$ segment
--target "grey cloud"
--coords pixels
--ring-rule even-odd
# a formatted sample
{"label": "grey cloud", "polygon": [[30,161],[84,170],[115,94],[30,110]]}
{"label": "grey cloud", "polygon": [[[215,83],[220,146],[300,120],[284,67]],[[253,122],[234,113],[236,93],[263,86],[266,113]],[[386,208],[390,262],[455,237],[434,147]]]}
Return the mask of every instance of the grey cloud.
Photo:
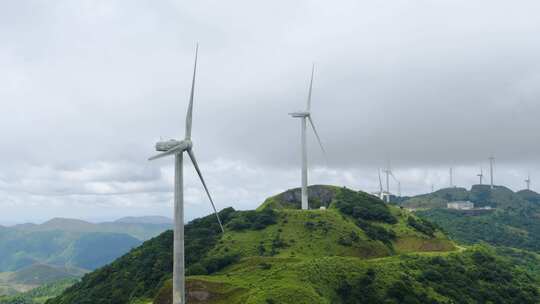
{"label": "grey cloud", "polygon": [[[428,191],[431,183],[445,185],[447,167],[455,166],[463,184],[474,183],[474,170],[493,152],[497,157],[502,181],[518,189],[527,170],[538,172],[540,142],[534,138],[539,125],[540,99],[540,20],[536,17],[540,4],[535,1],[522,1],[518,4],[505,1],[400,1],[384,2],[334,1],[256,2],[244,0],[222,1],[61,1],[49,2],[25,0],[0,3],[0,100],[3,115],[0,120],[0,190],[4,192],[0,204],[34,204],[45,206],[60,202],[72,206],[87,204],[89,214],[100,214],[99,206],[109,206],[115,213],[140,212],[167,211],[171,175],[169,162],[151,164],[146,161],[159,137],[180,137],[183,131],[195,41],[201,45],[194,118],[194,144],[207,177],[221,203],[246,208],[255,206],[266,196],[297,184],[299,126],[287,113],[304,107],[311,62],[317,63],[313,100],[313,114],[330,157],[327,167],[310,133],[311,181],[343,184],[371,191],[377,188],[376,169],[390,160],[408,193]],[[198,208],[193,215],[205,212],[205,197],[195,179],[188,182],[188,201]]]}

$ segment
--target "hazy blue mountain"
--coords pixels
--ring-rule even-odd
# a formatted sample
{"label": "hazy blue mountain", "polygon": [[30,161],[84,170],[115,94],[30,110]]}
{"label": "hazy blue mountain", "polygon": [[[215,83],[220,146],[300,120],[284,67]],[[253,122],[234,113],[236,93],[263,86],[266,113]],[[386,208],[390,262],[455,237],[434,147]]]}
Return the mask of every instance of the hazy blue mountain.
{"label": "hazy blue mountain", "polygon": [[96,223],[92,223],[77,219],[55,218],[42,224],[23,224],[10,227],[1,227],[0,232],[0,272],[15,271],[36,264],[44,264],[75,267],[91,270],[105,265],[148,239],[157,235],[170,228],[171,224],[166,224],[164,218],[149,217],[138,220],[134,219],[127,221]]}
{"label": "hazy blue mountain", "polygon": [[149,224],[164,225],[162,224],[168,225],[172,225],[174,221],[170,218],[161,216],[142,216],[140,217],[127,217],[121,218],[113,222],[116,222],[114,223],[135,224]]}

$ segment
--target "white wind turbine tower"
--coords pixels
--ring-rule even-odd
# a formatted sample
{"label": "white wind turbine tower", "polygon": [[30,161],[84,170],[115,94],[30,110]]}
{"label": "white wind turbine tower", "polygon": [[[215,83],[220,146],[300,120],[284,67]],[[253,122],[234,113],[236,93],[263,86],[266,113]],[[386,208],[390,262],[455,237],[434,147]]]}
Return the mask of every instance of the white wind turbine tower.
{"label": "white wind turbine tower", "polygon": [[455,187],[454,186],[453,181],[453,169],[454,168],[450,167],[449,171],[449,175],[450,181],[449,179],[450,187],[451,188]]}
{"label": "white wind turbine tower", "polygon": [[493,168],[495,157],[491,156],[489,157],[490,163],[490,188],[493,189],[494,187],[494,179]]}
{"label": "white wind turbine tower", "polygon": [[388,166],[383,172],[385,173],[386,177],[386,194],[387,192],[386,198],[386,202],[389,203],[390,201],[390,182],[389,178],[392,173],[392,172],[389,165]]}
{"label": "white wind turbine tower", "polygon": [[529,190],[530,190],[530,185],[531,181],[530,174],[529,172],[527,179],[525,181],[526,185],[526,189]]}
{"label": "white wind turbine tower", "polygon": [[384,193],[383,186],[381,176],[381,171],[379,168],[378,172],[379,184],[379,198],[384,201],[385,191]]}
{"label": "white wind turbine tower", "polygon": [[311,117],[311,100],[313,83],[314,71],[314,65],[312,65],[311,77],[307,101],[307,106],[305,111],[301,111],[289,113],[293,118],[300,118],[301,126],[301,157],[302,161],[301,174],[301,207],[304,211],[309,209],[308,202],[308,176],[307,153],[306,139],[307,127],[308,120],[312,128],[323,153],[326,159],[326,153],[319,136],[313,121]]}
{"label": "white wind turbine tower", "polygon": [[161,141],[156,144],[156,151],[163,152],[154,156],[148,160],[153,160],[164,157],[174,155],[175,159],[174,201],[174,237],[173,270],[173,304],[186,304],[185,279],[184,240],[184,213],[183,180],[183,155],[185,151],[188,154],[207,194],[222,232],[224,231],[223,226],[216,208],[200,170],[193,151],[193,144],[191,140],[192,118],[194,90],[197,65],[198,44],[195,53],[195,60],[191,90],[186,120],[185,139],[180,141],[172,139],[168,141]]}
{"label": "white wind turbine tower", "polygon": [[476,175],[479,177],[479,184],[482,185],[483,183],[483,179],[484,175],[483,174],[483,168],[481,166],[480,170],[480,173]]}

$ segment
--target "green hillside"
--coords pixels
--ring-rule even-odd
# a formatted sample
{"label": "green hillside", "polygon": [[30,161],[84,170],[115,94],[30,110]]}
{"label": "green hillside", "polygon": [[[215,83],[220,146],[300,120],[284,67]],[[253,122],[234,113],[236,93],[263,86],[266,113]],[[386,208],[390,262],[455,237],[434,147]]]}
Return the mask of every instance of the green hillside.
{"label": "green hillside", "polygon": [[470,191],[464,188],[449,188],[441,189],[432,193],[415,196],[411,197],[400,203],[400,205],[407,208],[422,209],[445,208],[448,202],[459,201],[470,201],[474,203],[476,207],[484,207],[489,206],[493,208],[503,209],[532,208],[540,207],[540,194],[526,190],[515,192],[504,186],[496,186],[492,190],[489,185],[473,185]]}
{"label": "green hillside", "polygon": [[59,295],[66,289],[74,284],[79,280],[76,279],[69,278],[57,280],[51,283],[44,284],[27,292],[19,293],[17,295],[9,296],[0,296],[0,304],[41,304],[45,303],[49,299],[55,297]]}
{"label": "green hillside", "polygon": [[[460,251],[436,226],[397,207],[387,205],[371,195],[339,187],[315,186],[311,198],[329,209],[305,211],[298,209],[299,200],[294,189],[268,199],[257,211],[235,211],[231,208],[220,211],[227,232],[222,236],[214,217],[210,216],[196,220],[186,226],[186,252],[189,298],[190,303],[271,303],[330,303],[334,304],[369,303],[540,303],[538,283],[524,267],[513,267],[507,258],[502,258],[489,248],[475,247]],[[141,245],[111,264],[85,276],[81,282],[68,289],[59,297],[49,300],[47,304],[122,303],[170,303],[172,260],[172,232],[167,232]]]}
{"label": "green hillside", "polygon": [[[0,299],[5,301],[9,300],[12,301],[21,297],[25,297],[28,292],[40,286],[49,285],[53,285],[57,282],[62,281],[72,281],[79,279],[86,272],[82,269],[61,267],[39,264],[35,264],[24,268],[23,268],[15,272],[8,272],[0,273]],[[57,293],[51,296],[58,295]],[[0,301],[0,304],[5,302]]]}
{"label": "green hillside", "polygon": [[47,264],[82,268],[92,270],[108,263],[140,244],[139,240],[126,234],[108,233],[74,233],[57,230],[51,231],[21,232],[10,230],[0,234],[0,272],[15,271],[36,264]]}
{"label": "green hillside", "polygon": [[[540,194],[527,190],[514,192],[505,187],[497,186],[493,190],[487,185],[474,185],[470,191],[458,188],[444,189],[430,194],[413,197],[403,203],[405,207],[419,209],[414,213],[420,217],[436,224],[444,230],[452,239],[465,244],[475,244],[481,242],[485,242],[495,246],[501,246],[512,247],[540,252]],[[475,206],[493,206],[494,210],[482,212],[474,212],[446,209],[446,203],[454,200],[468,200],[475,203]]]}

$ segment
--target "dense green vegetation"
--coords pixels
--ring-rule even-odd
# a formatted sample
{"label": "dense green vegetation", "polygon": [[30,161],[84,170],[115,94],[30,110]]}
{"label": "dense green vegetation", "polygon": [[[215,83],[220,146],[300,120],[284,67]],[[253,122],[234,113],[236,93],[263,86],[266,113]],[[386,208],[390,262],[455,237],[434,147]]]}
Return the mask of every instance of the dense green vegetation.
{"label": "dense green vegetation", "polygon": [[479,247],[462,254],[454,254],[446,257],[440,256],[430,257],[406,256],[401,259],[401,270],[397,281],[389,282],[384,278],[380,279],[376,268],[368,268],[365,272],[344,281],[338,290],[339,295],[345,304],[362,303],[398,303],[402,304],[429,303],[537,303],[540,299],[537,283],[524,272],[513,267],[508,261],[496,256],[493,251],[483,247]]}
{"label": "dense green vegetation", "polygon": [[473,244],[481,242],[485,242],[497,246],[513,247],[535,251],[540,251],[540,219],[531,212],[524,212],[524,210],[509,211],[509,210],[504,211],[500,210],[495,212],[474,216],[468,216],[462,212],[453,210],[441,209],[430,209],[432,210],[419,211],[415,213],[420,217],[435,223],[444,229],[452,238],[461,243],[468,244]]}
{"label": "dense green vegetation", "polygon": [[388,206],[378,198],[363,192],[356,192],[346,188],[344,188],[338,192],[334,206],[341,212],[352,217],[357,220],[374,221],[378,221],[393,224],[397,223],[397,219],[392,214]]}

